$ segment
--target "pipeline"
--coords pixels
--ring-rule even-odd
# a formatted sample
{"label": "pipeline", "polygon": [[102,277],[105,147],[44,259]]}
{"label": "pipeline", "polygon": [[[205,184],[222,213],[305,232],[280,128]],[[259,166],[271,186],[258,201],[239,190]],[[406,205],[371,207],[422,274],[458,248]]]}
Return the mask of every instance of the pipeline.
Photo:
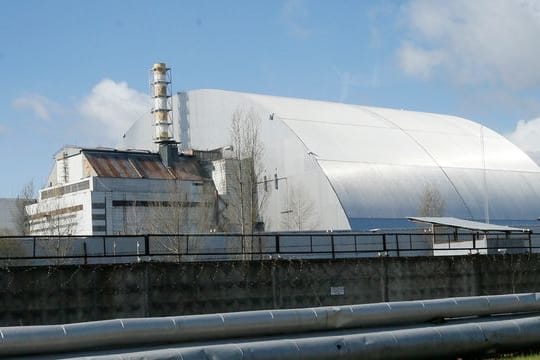
{"label": "pipeline", "polygon": [[[220,339],[247,338],[276,335],[303,334],[350,329],[354,330],[390,326],[401,326],[437,322],[447,319],[505,314],[519,314],[540,312],[540,293],[452,298],[429,300],[281,310],[266,310],[230,313],[153,318],[120,319],[59,325],[8,327],[0,328],[0,356],[28,355],[87,350],[107,347],[118,348],[133,346],[186,343],[190,341],[212,341]],[[388,337],[391,331],[368,336],[370,332],[362,334],[343,335],[343,347],[348,349],[365,348],[380,342],[379,338],[398,339],[401,332]],[[527,332],[520,337],[527,340],[529,332],[538,343],[540,330],[540,320],[536,317],[531,317],[526,320],[504,320],[510,323],[500,323],[505,329],[524,328]],[[468,339],[484,343],[491,328],[497,336],[497,325],[466,325],[458,331],[469,331]],[[445,327],[433,327],[432,333],[421,335],[436,342],[458,337],[449,325]],[[300,344],[311,344],[307,337],[293,347],[300,349]],[[412,334],[403,335],[403,339],[421,339]],[[406,341],[396,347],[413,346]],[[442,331],[450,331],[448,335],[442,336]],[[321,337],[316,342],[326,343]],[[421,350],[427,347],[422,345]]]}
{"label": "pipeline", "polygon": [[[424,359],[443,358],[475,354],[492,354],[497,351],[525,348],[537,345],[540,338],[540,317],[531,318],[469,323],[431,327],[426,327],[331,336],[320,336],[292,338],[285,338],[263,341],[244,341],[238,340],[224,344],[181,347],[168,346],[157,350],[141,351],[127,349],[113,357],[122,360],[135,359],[155,360],[172,359],[192,360],[201,359],[225,359],[229,360],[266,359],[294,360],[303,359],[382,359],[386,360],[397,359]],[[91,359],[98,360],[111,359],[111,354],[87,357],[70,357],[70,359]]]}

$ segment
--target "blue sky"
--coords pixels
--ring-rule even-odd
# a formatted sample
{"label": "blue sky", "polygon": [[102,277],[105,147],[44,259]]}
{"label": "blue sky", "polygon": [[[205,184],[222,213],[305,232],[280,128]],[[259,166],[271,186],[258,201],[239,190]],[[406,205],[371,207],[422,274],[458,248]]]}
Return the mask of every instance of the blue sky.
{"label": "blue sky", "polygon": [[153,62],[164,61],[172,68],[174,91],[213,88],[450,114],[475,120],[507,136],[526,151],[540,151],[540,48],[537,43],[540,33],[540,1],[495,0],[325,1],[156,1],[86,0],[21,1],[3,2],[0,14],[0,146],[1,154],[0,197],[16,196],[25,183],[32,179],[37,187],[44,185],[51,167],[53,154],[66,144],[89,146],[114,146],[130,123],[147,114],[148,70]]}

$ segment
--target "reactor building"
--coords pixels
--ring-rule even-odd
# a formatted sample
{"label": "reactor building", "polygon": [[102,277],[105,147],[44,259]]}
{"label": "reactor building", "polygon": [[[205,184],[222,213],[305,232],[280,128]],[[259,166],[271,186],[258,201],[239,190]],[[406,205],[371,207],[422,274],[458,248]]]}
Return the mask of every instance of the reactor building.
{"label": "reactor building", "polygon": [[117,149],[65,147],[56,154],[52,170],[48,179],[48,186],[39,191],[38,202],[26,207],[30,235],[91,235],[168,234],[214,231],[219,225],[220,204],[211,178],[206,176],[200,163],[192,156],[181,156],[178,151],[177,143],[173,137],[171,108],[171,87],[169,70],[164,63],[154,64],[151,73],[151,81],[153,104],[151,112],[153,120],[146,135],[152,143],[151,150],[134,150],[122,151]]}

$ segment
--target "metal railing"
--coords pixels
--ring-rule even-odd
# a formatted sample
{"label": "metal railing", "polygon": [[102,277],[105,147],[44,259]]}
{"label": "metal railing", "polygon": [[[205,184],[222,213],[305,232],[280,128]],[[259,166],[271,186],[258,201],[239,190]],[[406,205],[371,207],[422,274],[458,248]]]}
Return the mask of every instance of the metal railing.
{"label": "metal railing", "polygon": [[134,235],[79,236],[0,236],[0,264],[27,264],[76,263],[81,264],[144,261],[184,261],[265,259],[324,258],[330,259],[345,258],[391,256],[420,256],[519,253],[531,253],[540,252],[540,235],[525,232],[504,234],[498,233],[479,234],[471,232],[435,234],[420,232],[393,232],[362,233],[348,232],[266,233],[249,235],[212,233],[208,234],[156,234]]}

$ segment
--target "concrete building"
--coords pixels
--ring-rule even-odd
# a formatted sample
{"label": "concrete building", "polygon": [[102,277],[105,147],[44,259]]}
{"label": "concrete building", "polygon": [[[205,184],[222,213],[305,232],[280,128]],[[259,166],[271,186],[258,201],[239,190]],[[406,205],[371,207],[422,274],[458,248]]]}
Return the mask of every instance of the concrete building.
{"label": "concrete building", "polygon": [[152,151],[119,151],[115,149],[67,147],[56,154],[53,168],[49,177],[48,186],[40,191],[38,203],[27,207],[31,235],[105,235],[128,234],[170,234],[213,231],[219,224],[219,202],[212,180],[203,174],[200,164],[193,156],[179,154],[177,144],[173,137],[170,70],[164,63],[155,63],[150,70],[153,106],[150,112],[153,117],[152,126],[145,135],[153,144]]}
{"label": "concrete building", "polygon": [[175,155],[169,161],[169,166],[164,166],[160,154],[146,151],[122,151],[98,148],[94,149],[67,147],[56,154],[54,165],[49,178],[47,187],[39,191],[38,202],[27,207],[30,223],[30,233],[36,235],[98,235],[195,232],[210,231],[216,226],[216,199],[212,180],[203,176],[199,163],[192,157]]}
{"label": "concrete building", "polygon": [[[259,124],[261,144],[264,148],[257,188],[258,201],[265,200],[261,215],[267,230],[358,230],[412,226],[405,218],[418,215],[439,215],[511,225],[535,223],[540,213],[540,168],[531,158],[501,135],[475,122],[453,116],[416,112],[216,90],[195,90],[175,94],[173,101],[176,117],[173,122],[174,139],[180,142],[182,151],[231,148],[231,121],[238,113]],[[122,148],[155,150],[155,145],[147,135],[152,125],[151,119],[140,119],[124,134]],[[424,208],[435,208],[437,213],[422,213]]]}

